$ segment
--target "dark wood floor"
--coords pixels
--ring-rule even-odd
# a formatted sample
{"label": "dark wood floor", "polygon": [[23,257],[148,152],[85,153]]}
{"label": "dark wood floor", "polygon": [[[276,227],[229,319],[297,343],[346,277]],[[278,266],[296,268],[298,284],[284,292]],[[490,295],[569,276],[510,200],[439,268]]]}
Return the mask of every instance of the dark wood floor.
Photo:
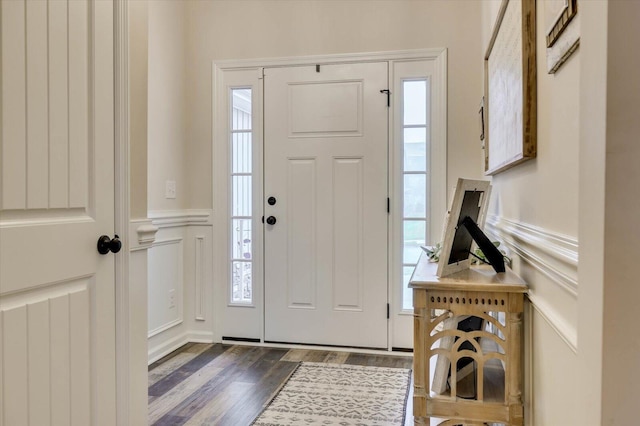
{"label": "dark wood floor", "polygon": [[[412,358],[404,356],[376,355],[318,350],[272,348],[216,344],[198,344],[190,343],[149,366],[149,425],[217,425],[240,426],[249,425],[289,376],[300,361],[325,362],[403,368],[412,368]],[[406,424],[413,424],[413,419],[409,414]],[[412,413],[409,405],[408,414]]]}

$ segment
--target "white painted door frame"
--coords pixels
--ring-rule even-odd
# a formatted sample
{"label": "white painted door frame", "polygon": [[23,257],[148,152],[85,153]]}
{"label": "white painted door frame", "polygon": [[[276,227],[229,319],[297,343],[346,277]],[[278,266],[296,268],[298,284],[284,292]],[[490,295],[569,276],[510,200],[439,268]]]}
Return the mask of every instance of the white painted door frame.
{"label": "white painted door frame", "polygon": [[146,291],[143,300],[131,300],[129,283],[130,271],[130,243],[129,239],[130,207],[130,162],[129,125],[129,21],[128,14],[129,4],[127,0],[114,0],[114,114],[115,180],[114,184],[115,210],[115,233],[122,237],[122,249],[119,256],[115,256],[116,362],[116,405],[118,425],[129,425],[133,419],[147,418],[147,405],[146,394],[141,394],[140,390],[147,390],[146,372],[130,371],[132,365],[146,365],[147,357],[146,344],[144,351],[135,352],[130,345],[133,330],[146,330],[146,324],[135,323],[136,316],[129,317],[131,306],[147,306]]}
{"label": "white painted door frame", "polygon": [[[389,184],[391,189],[392,205],[391,223],[389,237],[390,245],[389,256],[390,272],[389,281],[393,282],[403,275],[404,263],[403,242],[404,191],[403,172],[403,123],[404,103],[401,95],[404,81],[428,80],[429,117],[427,121],[429,156],[427,172],[427,244],[433,245],[441,239],[444,217],[448,207],[446,203],[447,193],[447,85],[447,52],[443,51],[436,58],[425,58],[418,60],[394,60],[390,67],[391,90],[397,95],[392,103],[390,131],[394,133],[390,159],[392,172]],[[403,289],[401,285],[395,285],[391,290],[392,294],[391,315],[391,335],[392,347],[400,349],[410,349],[413,343],[413,309],[403,309]]]}
{"label": "white painted door frame", "polygon": [[[222,82],[225,71],[244,70],[278,67],[288,67],[304,65],[352,63],[365,62],[427,60],[435,61],[437,65],[439,90],[436,102],[439,113],[432,123],[436,138],[441,144],[437,153],[432,156],[432,164],[437,164],[433,171],[432,182],[440,182],[439,186],[431,191],[431,211],[436,212],[433,216],[432,229],[441,229],[446,209],[447,168],[446,163],[447,119],[447,48],[435,48],[384,52],[378,52],[313,56],[212,61],[212,121],[213,125],[212,140],[212,162],[214,170],[219,169],[226,157],[219,157],[217,144],[225,143],[227,135],[221,133],[218,113],[223,104]],[[388,326],[389,340],[388,351],[393,348],[393,330],[392,323],[403,316],[406,321],[409,316],[402,312],[397,290],[399,277],[394,276],[397,262],[403,263],[390,247],[388,251],[389,269],[388,267],[389,281],[388,300],[391,305],[391,316]],[[214,273],[214,311],[220,313],[226,304],[226,279],[222,278],[219,271]],[[392,202],[398,197],[396,180],[400,178],[394,149],[390,149],[388,162],[389,178],[389,191]],[[396,142],[394,117],[392,108],[390,112],[389,143],[392,148]],[[216,316],[214,320],[214,341],[222,341],[221,317]],[[228,243],[225,239],[214,248],[216,255],[228,256]],[[218,212],[215,227],[221,229],[227,226],[228,219]],[[389,241],[394,243],[399,237],[393,226],[389,226]],[[214,206],[221,193],[218,184],[214,181],[213,194]],[[396,223],[397,209],[391,209],[390,224]],[[265,254],[254,249],[254,256],[262,258]],[[264,342],[264,317],[260,329],[262,330],[261,341]],[[255,283],[263,288],[264,282]],[[390,85],[394,78],[390,75]],[[256,303],[264,304],[263,300]]]}

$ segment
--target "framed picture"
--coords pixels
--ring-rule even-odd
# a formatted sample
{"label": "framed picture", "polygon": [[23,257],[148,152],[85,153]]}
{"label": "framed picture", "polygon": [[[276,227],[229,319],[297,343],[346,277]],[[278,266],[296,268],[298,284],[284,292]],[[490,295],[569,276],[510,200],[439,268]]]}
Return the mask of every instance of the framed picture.
{"label": "framed picture", "polygon": [[445,222],[444,238],[436,275],[441,277],[470,268],[470,254],[474,239],[462,222],[468,217],[480,228],[484,226],[490,193],[490,181],[458,179],[452,205]]}
{"label": "framed picture", "polygon": [[537,112],[536,31],[535,0],[503,0],[485,56],[485,174],[494,175],[525,161],[536,157],[537,137]]}
{"label": "framed picture", "polygon": [[577,0],[544,0],[544,9],[545,27],[547,30],[546,36],[547,56],[547,65],[548,73],[553,74],[559,69],[579,46],[580,35],[580,23],[577,15],[578,9],[578,5]]}

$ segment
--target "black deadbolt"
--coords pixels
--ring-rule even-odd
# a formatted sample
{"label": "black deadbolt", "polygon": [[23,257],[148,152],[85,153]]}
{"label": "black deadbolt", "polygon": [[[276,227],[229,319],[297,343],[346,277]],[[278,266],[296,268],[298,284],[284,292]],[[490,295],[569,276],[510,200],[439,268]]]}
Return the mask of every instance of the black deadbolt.
{"label": "black deadbolt", "polygon": [[274,225],[276,222],[276,218],[273,216],[269,216],[266,220],[267,224],[272,225]]}
{"label": "black deadbolt", "polygon": [[110,250],[113,253],[117,253],[121,250],[122,244],[120,240],[118,235],[114,235],[113,240],[106,235],[102,235],[99,239],[97,243],[97,248],[99,253],[103,255],[107,254]]}
{"label": "black deadbolt", "polygon": [[274,205],[275,205],[277,201],[275,197],[271,196],[272,197],[269,197],[267,201],[269,205],[273,206]]}

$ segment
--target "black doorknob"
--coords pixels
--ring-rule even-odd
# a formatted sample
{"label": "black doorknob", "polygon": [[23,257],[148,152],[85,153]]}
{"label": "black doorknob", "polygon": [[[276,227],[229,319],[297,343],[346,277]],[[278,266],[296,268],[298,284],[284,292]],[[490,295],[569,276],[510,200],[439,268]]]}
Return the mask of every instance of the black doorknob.
{"label": "black doorknob", "polygon": [[275,217],[273,216],[269,216],[266,220],[267,224],[272,225],[274,225],[276,222],[277,221]]}
{"label": "black doorknob", "polygon": [[98,240],[97,245],[98,252],[103,255],[107,254],[108,252],[117,253],[121,250],[122,244],[120,240],[118,235],[114,235],[114,238],[112,239],[106,235],[102,235]]}
{"label": "black doorknob", "polygon": [[274,205],[275,205],[277,201],[275,197],[271,196],[270,196],[267,201],[269,205],[273,206]]}

